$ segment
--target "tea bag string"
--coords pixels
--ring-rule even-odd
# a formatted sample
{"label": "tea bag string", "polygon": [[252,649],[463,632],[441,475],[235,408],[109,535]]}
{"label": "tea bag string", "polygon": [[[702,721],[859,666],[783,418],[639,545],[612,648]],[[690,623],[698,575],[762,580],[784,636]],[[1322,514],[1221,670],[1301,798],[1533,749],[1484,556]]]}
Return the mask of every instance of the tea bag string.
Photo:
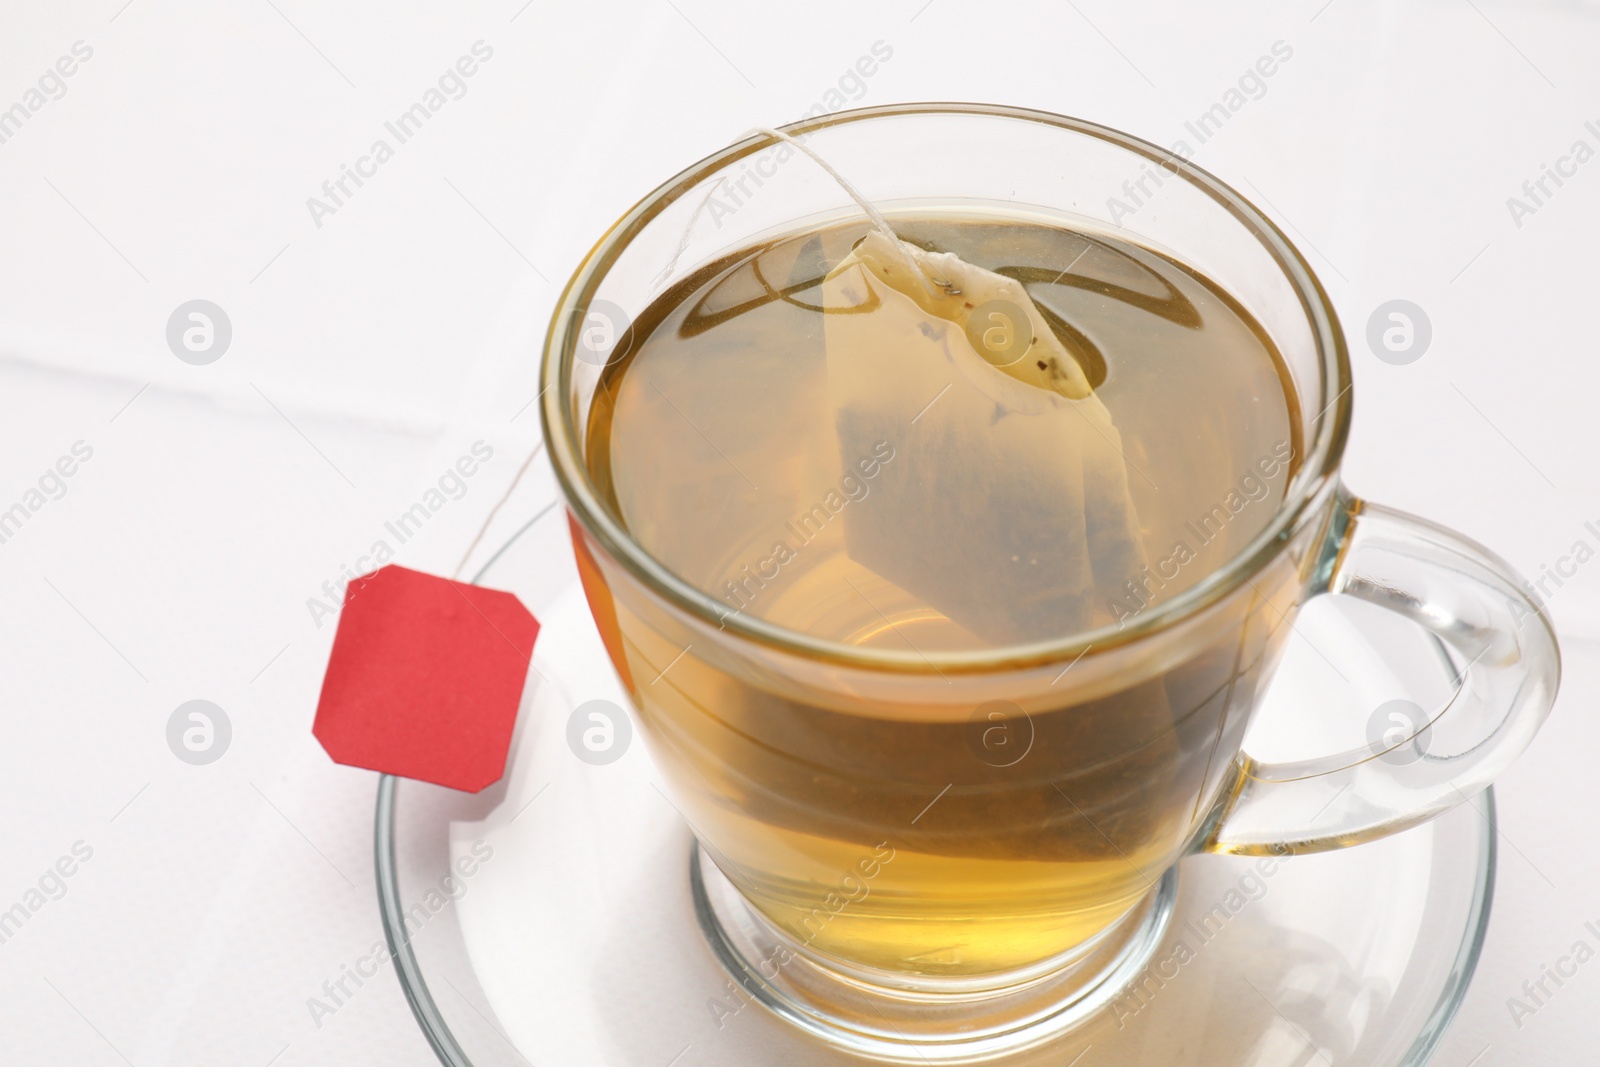
{"label": "tea bag string", "polygon": [[[766,136],[781,144],[787,144],[807,156],[828,174],[863,211],[876,230],[885,237],[904,268],[932,293],[937,293],[935,285],[917,265],[901,243],[899,236],[881,212],[855,188],[856,187],[821,156],[792,135],[778,129],[764,126],[755,126],[748,132]],[[691,216],[672,256],[657,277],[659,283],[672,274],[688,246],[694,225],[705,211],[715,193],[727,179],[719,177],[713,182]]]}
{"label": "tea bag string", "polygon": [[654,279],[658,285],[665,282],[673,272],[688,247],[695,224],[706,210],[712,198],[721,186],[726,183],[726,178],[718,177],[715,181],[711,182],[704,196],[688,220],[672,256]]}
{"label": "tea bag string", "polygon": [[892,248],[912,277],[920,279],[930,292],[934,291],[933,284],[907,253],[898,235],[881,212],[823,157],[789,134],[774,128],[758,126],[752,130],[788,145],[803,153],[824,170],[865,213],[873,225],[889,242]]}
{"label": "tea bag string", "polygon": [[541,438],[527,456],[501,495],[486,516],[451,574],[451,580],[459,580],[472,554],[478,547],[497,514],[509,499],[536,456],[542,450],[544,442]]}

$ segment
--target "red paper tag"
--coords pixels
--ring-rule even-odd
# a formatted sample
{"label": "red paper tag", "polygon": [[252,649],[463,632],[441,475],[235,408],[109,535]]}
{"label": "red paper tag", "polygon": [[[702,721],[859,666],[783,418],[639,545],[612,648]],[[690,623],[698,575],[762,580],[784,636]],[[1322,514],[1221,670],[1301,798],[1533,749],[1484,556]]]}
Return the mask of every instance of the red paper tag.
{"label": "red paper tag", "polygon": [[515,596],[389,564],[348,584],[312,731],[334,761],[476,793],[502,778],[539,624]]}

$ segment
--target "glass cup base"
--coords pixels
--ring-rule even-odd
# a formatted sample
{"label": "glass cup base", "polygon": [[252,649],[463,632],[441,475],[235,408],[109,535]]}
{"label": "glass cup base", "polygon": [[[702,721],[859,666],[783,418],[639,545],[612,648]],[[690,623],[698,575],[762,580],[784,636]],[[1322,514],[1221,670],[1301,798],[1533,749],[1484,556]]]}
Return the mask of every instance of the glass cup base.
{"label": "glass cup base", "polygon": [[1068,952],[1021,970],[976,979],[914,976],[846,964],[806,947],[758,913],[697,844],[690,859],[691,893],[698,922],[715,955],[740,992],[813,1037],[857,1055],[895,1064],[966,1064],[987,1062],[1052,1041],[1093,1017],[1128,989],[1150,962],[1171,921],[1177,894],[1177,870],[1171,868],[1135,906],[1105,930]]}

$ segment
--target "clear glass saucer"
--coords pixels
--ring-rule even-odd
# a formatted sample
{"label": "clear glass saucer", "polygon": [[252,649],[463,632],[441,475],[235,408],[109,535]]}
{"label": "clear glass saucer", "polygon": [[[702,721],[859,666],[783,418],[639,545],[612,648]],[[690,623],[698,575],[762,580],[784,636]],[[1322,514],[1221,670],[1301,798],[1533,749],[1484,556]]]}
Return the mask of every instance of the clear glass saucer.
{"label": "clear glass saucer", "polygon": [[[627,708],[578,586],[563,508],[552,502],[495,555],[474,581],[515,592],[543,624],[506,779],[476,796],[384,776],[378,789],[375,844],[380,907],[390,954],[412,1010],[441,1063],[453,1067],[621,1065],[625,1067],[818,1067],[869,1062],[821,1043],[762,1007],[726,970],[703,932],[691,888],[692,838],[658,781],[646,748],[625,719],[615,724],[610,763],[579,757],[570,722],[577,707],[598,700]],[[1020,1067],[1160,1064],[1164,1067],[1414,1067],[1428,1062],[1465,993],[1479,955],[1492,899],[1496,857],[1492,790],[1429,824],[1376,843],[1331,853],[1275,860],[1197,854],[1178,865],[1173,919],[1142,971],[1087,1022],[1046,1046],[997,1062]],[[1289,656],[1268,700],[1310,703],[1322,684]],[[1356,638],[1348,622],[1307,612],[1300,625],[1321,656]]]}

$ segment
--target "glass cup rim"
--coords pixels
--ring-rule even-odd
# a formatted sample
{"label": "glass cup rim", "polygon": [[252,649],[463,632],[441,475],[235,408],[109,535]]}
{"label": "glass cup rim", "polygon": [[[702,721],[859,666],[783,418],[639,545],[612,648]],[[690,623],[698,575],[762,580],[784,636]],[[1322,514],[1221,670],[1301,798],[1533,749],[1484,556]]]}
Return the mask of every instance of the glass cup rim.
{"label": "glass cup rim", "polygon": [[1309,423],[1310,440],[1303,464],[1270,522],[1232,558],[1185,591],[1127,624],[1114,624],[1044,640],[983,650],[926,653],[861,647],[808,635],[741,612],[729,612],[718,600],[675,575],[634,540],[600,500],[582,458],[582,444],[567,401],[576,350],[575,311],[589,305],[598,286],[630,241],[667,207],[706,178],[779,142],[756,131],[689,166],[648,193],[606,231],[574,272],[557,301],[544,345],[541,376],[541,419],[546,447],[567,505],[580,525],[652,592],[703,623],[775,650],[855,667],[905,673],[986,672],[1043,666],[1081,658],[1094,648],[1104,652],[1170,628],[1227,596],[1266,566],[1303,524],[1316,518],[1323,491],[1336,477],[1350,427],[1352,380],[1345,341],[1331,302],[1314,272],[1280,229],[1246,198],[1206,170],[1149,141],[1094,122],[1035,109],[985,103],[921,102],[883,105],[831,113],[780,127],[795,136],[849,123],[927,114],[973,115],[1043,124],[1105,141],[1180,176],[1222,206],[1264,246],[1298,295],[1313,335],[1325,397],[1332,397]]}

